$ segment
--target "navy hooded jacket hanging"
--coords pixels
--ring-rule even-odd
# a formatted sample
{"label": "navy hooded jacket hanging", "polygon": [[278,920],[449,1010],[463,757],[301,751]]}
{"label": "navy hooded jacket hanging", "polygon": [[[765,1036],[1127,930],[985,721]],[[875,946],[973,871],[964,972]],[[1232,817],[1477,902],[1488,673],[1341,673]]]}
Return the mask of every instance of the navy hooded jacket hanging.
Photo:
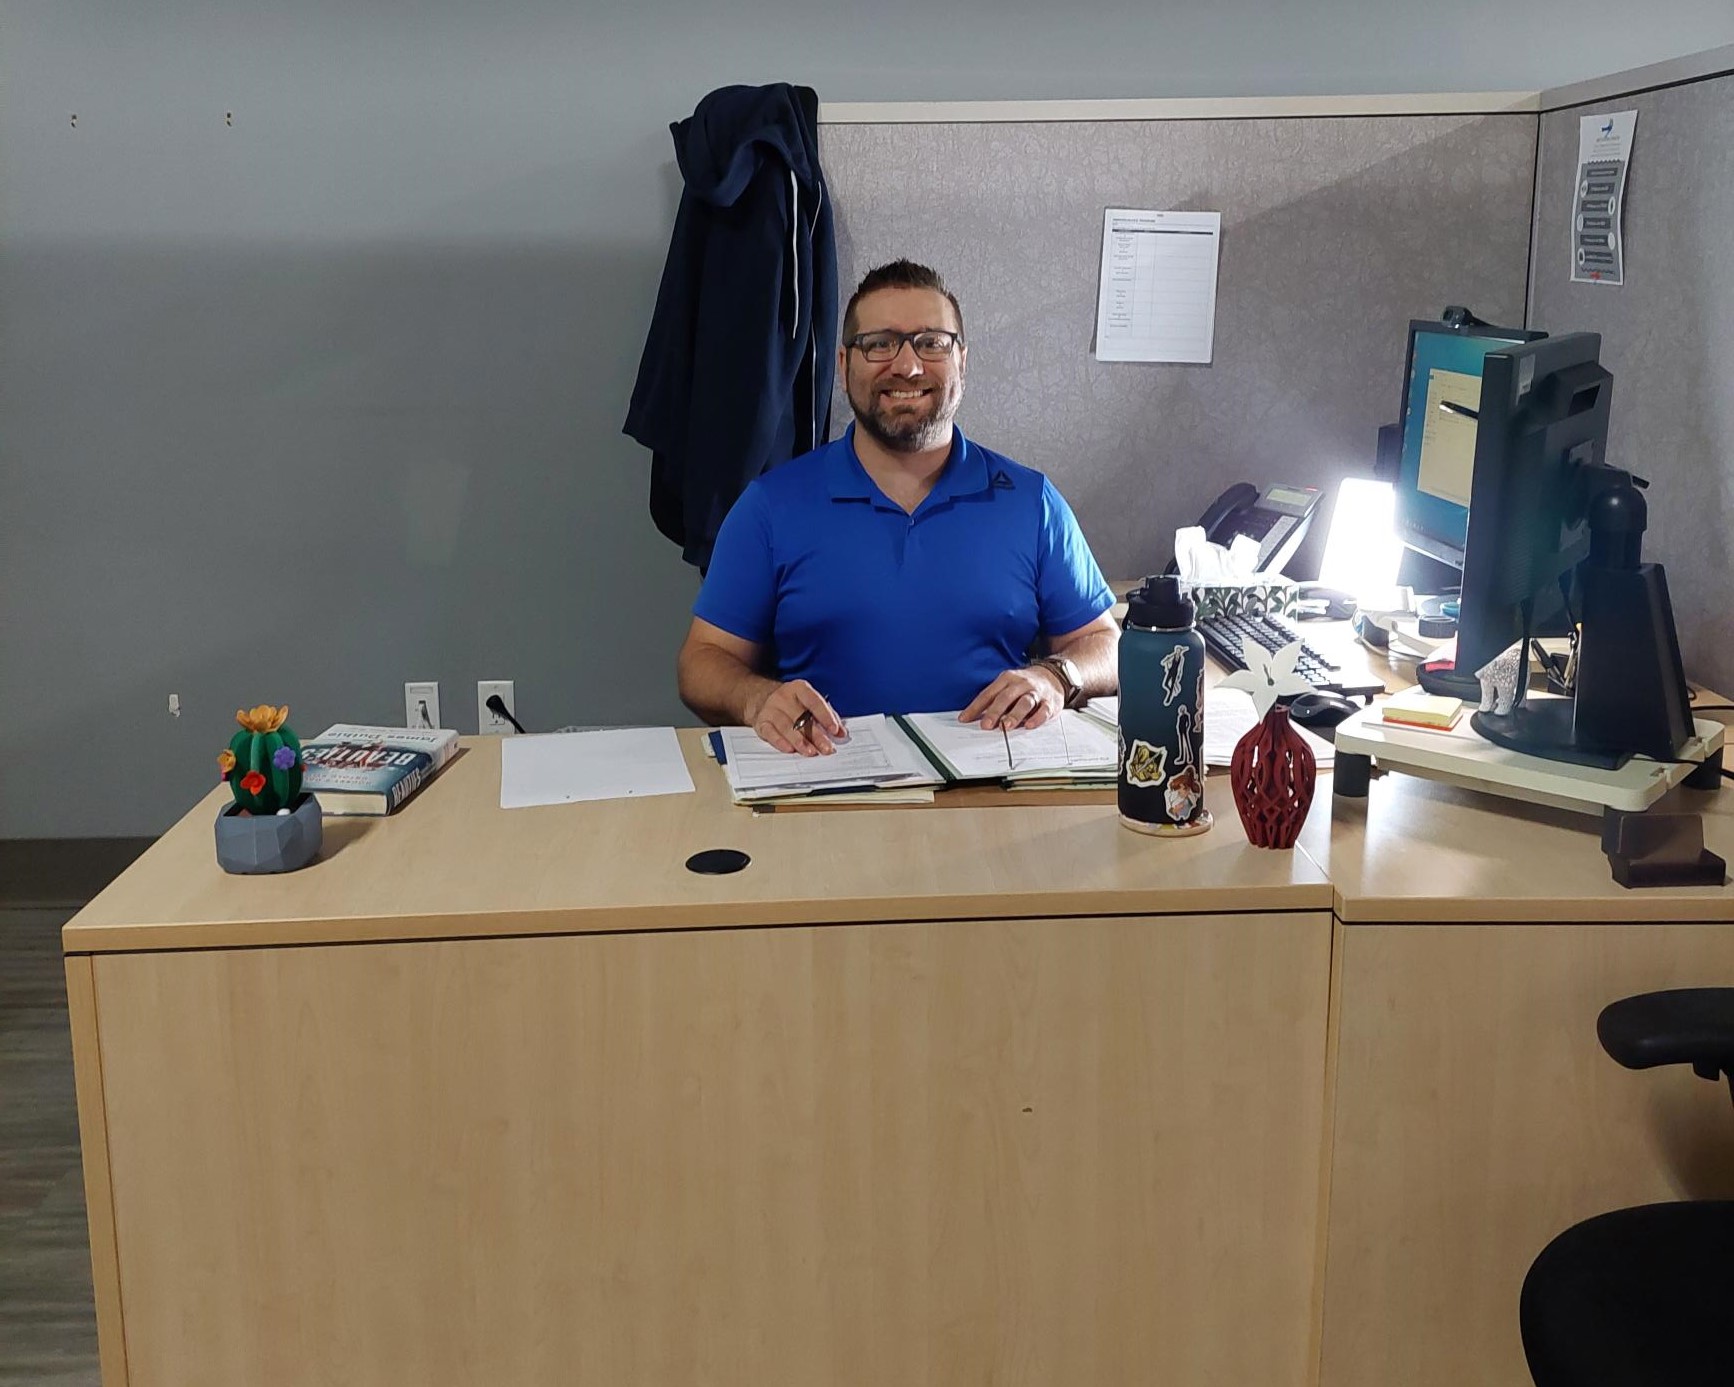
{"label": "navy hooded jacket hanging", "polygon": [[817,152],[817,95],[806,87],[724,87],[705,96],[691,117],[671,126],[684,189],[624,431],[653,452],[650,506],[658,530],[682,547],[685,559],[706,568],[720,523],[744,487],[762,472],[827,441],[837,328],[837,270],[831,207]]}

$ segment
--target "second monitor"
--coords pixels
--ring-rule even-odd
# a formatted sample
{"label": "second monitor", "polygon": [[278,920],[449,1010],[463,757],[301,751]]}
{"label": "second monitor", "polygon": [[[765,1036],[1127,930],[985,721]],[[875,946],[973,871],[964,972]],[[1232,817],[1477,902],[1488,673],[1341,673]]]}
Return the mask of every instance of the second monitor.
{"label": "second monitor", "polygon": [[1542,338],[1544,333],[1477,323],[1461,326],[1443,321],[1417,320],[1410,322],[1403,388],[1401,449],[1395,490],[1397,534],[1405,546],[1460,571],[1464,562],[1477,433],[1474,415],[1479,405],[1485,355]]}

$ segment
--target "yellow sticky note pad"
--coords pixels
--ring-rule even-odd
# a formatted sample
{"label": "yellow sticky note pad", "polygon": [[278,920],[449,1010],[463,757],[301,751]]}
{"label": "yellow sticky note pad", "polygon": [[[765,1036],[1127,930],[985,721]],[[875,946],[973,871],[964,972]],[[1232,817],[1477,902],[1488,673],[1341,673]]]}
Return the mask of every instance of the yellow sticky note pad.
{"label": "yellow sticky note pad", "polygon": [[1419,689],[1410,689],[1395,695],[1383,705],[1382,717],[1385,722],[1445,730],[1451,730],[1462,716],[1463,704],[1460,699],[1427,694]]}

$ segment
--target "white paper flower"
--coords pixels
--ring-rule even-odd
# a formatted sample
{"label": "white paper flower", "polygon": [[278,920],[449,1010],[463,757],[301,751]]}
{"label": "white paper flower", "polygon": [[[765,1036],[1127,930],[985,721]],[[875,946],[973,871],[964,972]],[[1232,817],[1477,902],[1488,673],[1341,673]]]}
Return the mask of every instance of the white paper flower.
{"label": "white paper flower", "polygon": [[1243,655],[1247,668],[1221,679],[1219,687],[1243,690],[1250,694],[1258,717],[1262,720],[1279,698],[1313,692],[1313,687],[1293,670],[1303,646],[1299,640],[1272,652],[1253,642],[1243,642]]}

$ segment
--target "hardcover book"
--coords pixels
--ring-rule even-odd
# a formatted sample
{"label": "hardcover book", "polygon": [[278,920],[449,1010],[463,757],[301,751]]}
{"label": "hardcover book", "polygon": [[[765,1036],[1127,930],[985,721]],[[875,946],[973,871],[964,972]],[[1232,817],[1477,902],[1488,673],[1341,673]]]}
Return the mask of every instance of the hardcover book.
{"label": "hardcover book", "polygon": [[324,814],[383,816],[395,811],[456,754],[459,734],[451,729],[405,728],[337,724],[302,746],[305,770],[302,787],[316,797]]}

